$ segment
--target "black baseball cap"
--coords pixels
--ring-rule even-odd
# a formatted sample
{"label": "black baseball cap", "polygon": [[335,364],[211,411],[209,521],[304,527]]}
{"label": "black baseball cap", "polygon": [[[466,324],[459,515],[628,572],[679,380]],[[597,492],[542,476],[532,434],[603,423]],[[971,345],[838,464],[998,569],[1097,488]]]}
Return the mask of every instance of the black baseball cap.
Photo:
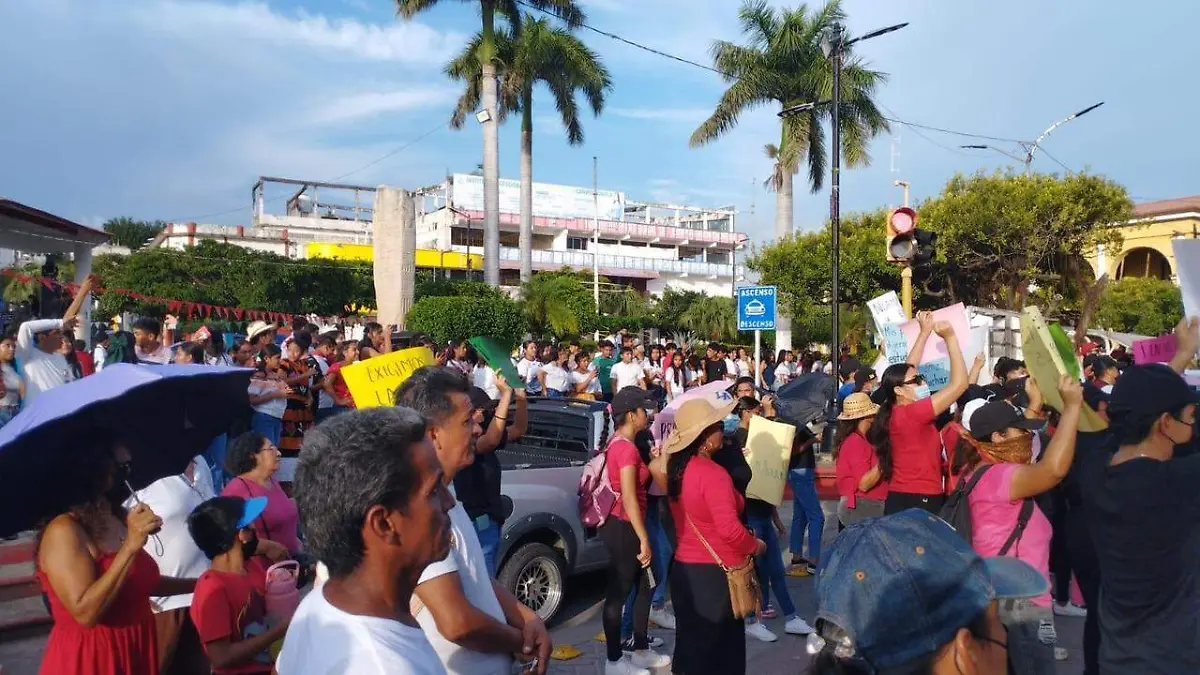
{"label": "black baseball cap", "polygon": [[970,427],[973,437],[979,441],[990,441],[992,434],[1012,427],[1032,431],[1042,428],[1044,421],[1039,419],[1029,419],[1025,417],[1011,404],[1002,400],[993,400],[985,404],[973,413],[970,418]]}
{"label": "black baseball cap", "polygon": [[861,362],[857,359],[853,357],[849,357],[840,363],[838,372],[842,379],[846,379],[856,374],[856,372],[861,366]]}
{"label": "black baseball cap", "polygon": [[1109,398],[1108,415],[1114,423],[1126,418],[1143,420],[1155,418],[1164,413],[1176,413],[1189,404],[1197,402],[1197,394],[1182,377],[1168,366],[1161,363],[1128,367],[1118,379]]}
{"label": "black baseball cap", "polygon": [[647,410],[652,410],[656,408],[656,404],[646,391],[637,386],[630,386],[622,389],[615,394],[611,403],[613,416],[617,416],[640,409]]}

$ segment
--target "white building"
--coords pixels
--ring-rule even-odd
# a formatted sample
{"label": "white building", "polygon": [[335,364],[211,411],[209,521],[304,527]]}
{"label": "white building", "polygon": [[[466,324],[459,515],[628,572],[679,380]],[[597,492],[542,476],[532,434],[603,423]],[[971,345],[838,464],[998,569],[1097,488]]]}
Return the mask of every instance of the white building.
{"label": "white building", "polygon": [[[595,260],[609,281],[658,295],[666,288],[701,291],[714,295],[731,295],[735,274],[735,257],[747,244],[747,235],[736,232],[736,211],[732,208],[711,209],[630,201],[623,193],[586,188],[534,183],[533,270],[550,272],[564,267],[591,272]],[[253,225],[241,226],[171,223],[153,245],[182,249],[206,238],[298,259],[327,257],[370,261],[374,194],[371,187],[262,177],[253,188]],[[457,173],[442,184],[418,191],[417,245],[418,267],[447,269],[452,272],[481,271],[483,247],[482,177]],[[501,285],[512,287],[519,285],[519,181],[500,181],[500,248]],[[745,267],[736,264],[737,282],[745,282]],[[271,197],[266,192],[282,185],[288,192]]]}

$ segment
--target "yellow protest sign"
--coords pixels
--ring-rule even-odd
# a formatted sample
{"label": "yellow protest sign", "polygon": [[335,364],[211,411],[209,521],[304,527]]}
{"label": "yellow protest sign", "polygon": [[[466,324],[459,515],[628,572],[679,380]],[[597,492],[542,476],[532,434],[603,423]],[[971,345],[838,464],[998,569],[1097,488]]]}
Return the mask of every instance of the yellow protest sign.
{"label": "yellow protest sign", "polygon": [[419,347],[384,354],[346,366],[341,371],[347,386],[354,399],[357,408],[361,409],[394,405],[395,392],[412,373],[421,368],[435,364],[435,359],[429,348]]}
{"label": "yellow protest sign", "polygon": [[777,506],[781,504],[787,479],[788,465],[796,430],[793,425],[772,421],[761,417],[754,417],[750,422],[745,451],[745,457],[752,471],[752,478],[747,489],[747,496],[765,501]]}
{"label": "yellow protest sign", "polygon": [[[1064,405],[1058,390],[1058,384],[1062,376],[1068,374],[1067,368],[1060,356],[1045,320],[1037,307],[1028,307],[1021,314],[1021,327],[1023,355],[1029,374],[1043,394],[1045,404],[1061,411]],[[1084,432],[1100,431],[1107,428],[1107,423],[1085,403],[1079,425],[1079,431]]]}

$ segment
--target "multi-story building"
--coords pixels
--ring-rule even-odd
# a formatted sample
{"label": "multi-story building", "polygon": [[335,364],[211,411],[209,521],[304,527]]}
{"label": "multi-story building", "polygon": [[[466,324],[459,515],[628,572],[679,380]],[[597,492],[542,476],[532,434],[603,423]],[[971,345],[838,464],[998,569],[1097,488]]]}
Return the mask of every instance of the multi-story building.
{"label": "multi-story building", "polygon": [[1200,196],[1144,203],[1135,206],[1133,220],[1113,225],[1123,235],[1123,244],[1119,250],[1105,250],[1103,246],[1086,255],[1097,277],[1106,273],[1114,280],[1130,277],[1149,277],[1178,282],[1178,272],[1171,241],[1178,238],[1200,238]]}
{"label": "multi-story building", "polygon": [[[736,211],[732,207],[713,209],[632,201],[622,192],[540,183],[533,183],[532,265],[535,272],[567,268],[590,272],[595,264],[608,281],[658,295],[666,288],[702,291],[714,295],[729,295],[736,280],[744,279],[745,267],[736,263],[738,252],[746,246],[747,236],[736,231]],[[427,212],[417,219],[417,247],[466,253],[483,251],[483,182],[481,176],[456,174],[428,194]],[[500,253],[501,285],[518,286],[520,262],[519,238],[520,218],[518,181],[500,180]]]}
{"label": "multi-story building", "polygon": [[[709,209],[626,200],[624,193],[586,188],[534,183],[532,263],[535,272],[570,268],[590,272],[597,263],[601,274],[611,282],[658,295],[666,288],[701,291],[714,295],[730,295],[734,284],[744,280],[745,266],[736,262],[748,239],[735,230],[737,212],[732,208]],[[253,226],[233,226],[172,222],[153,244],[182,249],[206,238],[295,258],[335,258],[371,260],[374,187],[272,178],[262,178],[253,186]],[[418,267],[444,269],[457,276],[482,271],[483,235],[482,177],[457,173],[441,184],[419,191],[417,225]],[[519,286],[519,181],[500,181],[500,252],[501,286]]]}

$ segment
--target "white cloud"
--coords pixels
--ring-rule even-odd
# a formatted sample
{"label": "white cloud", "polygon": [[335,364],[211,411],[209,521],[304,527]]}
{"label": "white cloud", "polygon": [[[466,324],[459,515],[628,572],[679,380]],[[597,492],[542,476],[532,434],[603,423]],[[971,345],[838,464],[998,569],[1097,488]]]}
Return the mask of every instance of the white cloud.
{"label": "white cloud", "polygon": [[458,95],[457,91],[448,87],[433,87],[384,92],[368,92],[336,98],[319,106],[310,117],[310,123],[318,125],[338,123],[375,117],[387,113],[398,113],[440,106],[445,106],[453,102]]}

